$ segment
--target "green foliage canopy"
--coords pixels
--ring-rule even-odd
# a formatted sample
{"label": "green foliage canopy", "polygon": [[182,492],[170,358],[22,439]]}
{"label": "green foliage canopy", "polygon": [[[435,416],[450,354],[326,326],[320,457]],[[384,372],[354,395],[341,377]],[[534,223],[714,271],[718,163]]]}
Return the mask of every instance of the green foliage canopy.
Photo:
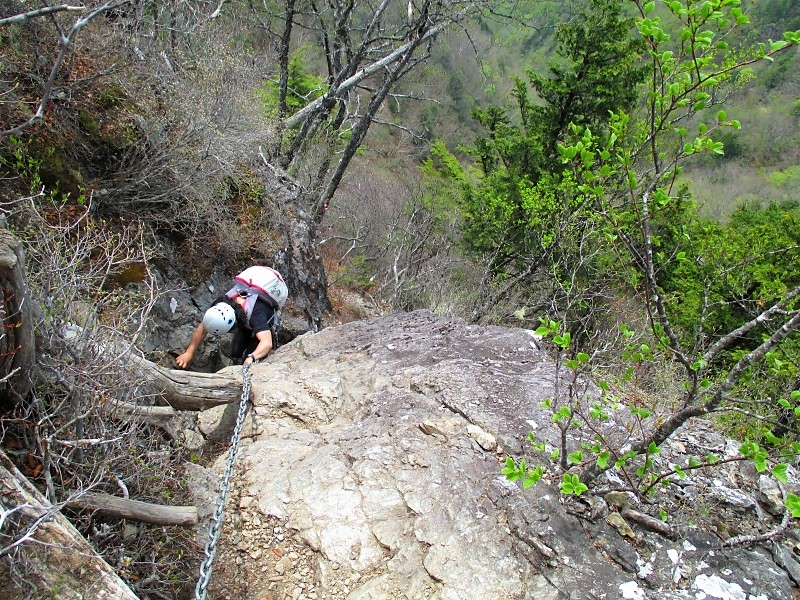
{"label": "green foliage canopy", "polygon": [[570,122],[585,125],[599,132],[605,130],[611,112],[629,109],[635,104],[644,73],[639,63],[644,46],[642,39],[631,38],[633,20],[622,17],[620,0],[590,0],[575,21],[559,26],[557,58],[551,63],[549,76],[539,75],[529,70],[527,74],[537,98],[532,98],[527,84],[520,78],[516,79],[512,95],[515,102],[516,119],[512,119],[505,108],[494,106],[475,109],[474,116],[487,132],[487,136],[478,138],[470,153],[476,157],[482,172],[473,184],[464,187],[465,239],[474,253],[492,256],[492,272],[508,275],[528,270],[530,261],[548,260],[549,253],[570,244],[565,237],[579,232],[560,231],[558,224],[570,215],[590,209],[584,194],[575,194],[569,175],[564,174],[557,146],[567,135]]}

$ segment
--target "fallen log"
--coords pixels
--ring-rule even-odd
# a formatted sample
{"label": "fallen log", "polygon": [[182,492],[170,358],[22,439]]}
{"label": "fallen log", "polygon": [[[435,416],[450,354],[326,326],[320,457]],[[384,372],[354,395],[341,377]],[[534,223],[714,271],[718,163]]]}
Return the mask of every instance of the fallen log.
{"label": "fallen log", "polygon": [[114,403],[112,407],[112,413],[120,413],[127,417],[132,415],[141,419],[145,422],[162,429],[171,440],[179,440],[179,435],[175,430],[171,421],[178,413],[175,409],[170,406],[154,406],[138,405],[120,401]]}
{"label": "fallen log", "polygon": [[196,526],[198,519],[197,507],[191,506],[168,506],[121,498],[103,493],[88,492],[67,502],[67,507],[72,509],[93,511],[105,516],[128,519],[141,522],[158,525]]}
{"label": "fallen log", "polygon": [[25,575],[40,591],[48,595],[57,589],[58,599],[73,600],[92,598],[112,598],[116,600],[139,600],[134,593],[73,526],[17,469],[8,457],[0,449],[0,524],[0,554],[8,560],[19,559],[19,564],[24,565]]}
{"label": "fallen log", "polygon": [[168,404],[178,410],[200,411],[217,406],[239,401],[242,393],[241,367],[229,367],[216,373],[201,373],[164,368],[131,352],[130,363],[138,375],[150,383],[154,389],[161,393]]}

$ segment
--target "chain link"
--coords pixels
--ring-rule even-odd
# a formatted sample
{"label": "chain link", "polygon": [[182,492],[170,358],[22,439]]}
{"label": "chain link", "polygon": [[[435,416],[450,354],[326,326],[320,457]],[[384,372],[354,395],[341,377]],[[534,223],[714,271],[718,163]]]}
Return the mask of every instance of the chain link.
{"label": "chain link", "polygon": [[249,364],[244,364],[243,369],[243,390],[239,406],[236,424],[232,438],[223,479],[220,486],[220,493],[208,530],[209,538],[205,548],[205,558],[200,566],[200,577],[196,586],[195,595],[195,600],[205,600],[212,571],[213,562],[216,552],[216,547],[221,531],[223,520],[223,513],[227,498],[234,465],[246,413],[250,392],[250,385]]}

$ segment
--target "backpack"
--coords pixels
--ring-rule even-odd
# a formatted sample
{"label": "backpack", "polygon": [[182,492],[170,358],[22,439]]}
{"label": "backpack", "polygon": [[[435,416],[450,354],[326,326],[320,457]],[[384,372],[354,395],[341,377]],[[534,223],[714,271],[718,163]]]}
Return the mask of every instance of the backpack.
{"label": "backpack", "polygon": [[274,309],[271,329],[274,335],[274,342],[277,347],[277,336],[280,329],[281,321],[279,311],[285,303],[288,296],[288,289],[281,275],[274,269],[262,266],[253,266],[246,269],[234,278],[234,286],[226,294],[230,299],[238,295],[247,295],[244,309],[249,320],[257,298],[261,298]]}
{"label": "backpack", "polygon": [[238,293],[247,292],[248,296],[254,294],[261,298],[276,310],[282,308],[288,296],[288,289],[281,275],[272,268],[260,266],[253,266],[246,269],[234,278],[235,284],[231,291]]}

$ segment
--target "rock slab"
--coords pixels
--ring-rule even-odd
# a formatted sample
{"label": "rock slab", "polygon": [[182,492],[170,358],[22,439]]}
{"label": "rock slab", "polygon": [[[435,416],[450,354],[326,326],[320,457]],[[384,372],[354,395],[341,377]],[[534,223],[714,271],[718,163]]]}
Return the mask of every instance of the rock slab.
{"label": "rock slab", "polygon": [[[489,600],[496,599],[681,598],[790,599],[795,591],[789,574],[772,559],[783,554],[756,548],[721,549],[721,540],[707,531],[686,529],[673,541],[630,523],[622,528],[619,514],[600,498],[589,499],[583,517],[566,508],[557,490],[543,482],[525,491],[500,474],[505,455],[521,453],[526,433],[535,428],[539,439],[557,444],[549,415],[540,403],[553,393],[553,366],[530,330],[472,326],[423,311],[352,323],[300,336],[251,370],[254,403],[247,418],[236,471],[238,500],[228,511],[233,522],[268,528],[272,540],[277,522],[313,556],[292,595],[301,598]],[[284,558],[275,581],[286,575],[292,564]],[[217,477],[222,473],[226,454],[212,468]],[[261,551],[248,547],[249,555],[263,559]]]}

